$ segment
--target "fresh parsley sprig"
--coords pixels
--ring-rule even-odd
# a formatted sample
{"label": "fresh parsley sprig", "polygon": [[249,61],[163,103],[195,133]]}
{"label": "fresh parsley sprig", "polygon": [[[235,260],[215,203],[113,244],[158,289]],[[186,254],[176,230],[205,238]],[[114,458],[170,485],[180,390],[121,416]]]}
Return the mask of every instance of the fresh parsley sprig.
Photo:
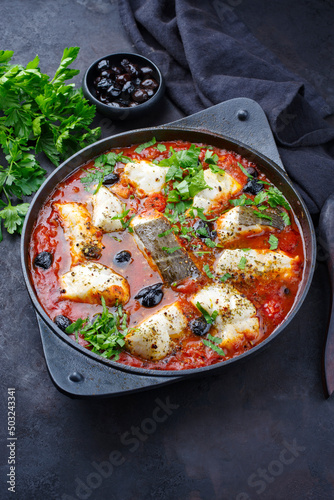
{"label": "fresh parsley sprig", "polygon": [[[78,150],[97,140],[100,134],[100,128],[90,129],[89,127],[95,115],[95,106],[91,106],[83,97],[81,89],[76,90],[73,83],[66,86],[65,82],[80,72],[67,67],[77,58],[79,47],[71,47],[65,49],[59,66],[52,80],[40,71],[38,55],[26,67],[10,64],[14,51],[0,51],[0,145],[7,164],[0,166],[0,193],[4,194],[0,202],[0,217],[9,233],[21,233],[24,219],[28,209],[28,203],[17,203],[33,193],[41,186],[46,173],[37,160],[36,154],[43,152],[54,165],[58,166],[60,162]],[[2,236],[0,231],[0,242]]]}
{"label": "fresh parsley sprig", "polygon": [[87,169],[85,176],[81,177],[81,181],[85,186],[85,190],[89,192],[91,184],[98,184],[93,194],[96,194],[102,185],[105,176],[113,172],[116,164],[118,162],[126,163],[132,160],[128,157],[123,155],[123,152],[118,153],[110,152],[111,153],[104,154],[95,159],[93,169]]}

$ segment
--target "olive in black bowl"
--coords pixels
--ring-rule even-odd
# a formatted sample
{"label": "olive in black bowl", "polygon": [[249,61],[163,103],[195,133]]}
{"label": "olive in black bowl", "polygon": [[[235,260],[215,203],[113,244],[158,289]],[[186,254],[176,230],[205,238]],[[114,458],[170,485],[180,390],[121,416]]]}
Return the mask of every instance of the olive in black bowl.
{"label": "olive in black bowl", "polygon": [[123,120],[143,116],[156,109],[164,94],[165,86],[163,77],[158,67],[151,61],[143,56],[132,53],[115,53],[100,58],[89,67],[84,76],[82,86],[84,95],[91,103],[95,105],[98,111],[112,119]]}

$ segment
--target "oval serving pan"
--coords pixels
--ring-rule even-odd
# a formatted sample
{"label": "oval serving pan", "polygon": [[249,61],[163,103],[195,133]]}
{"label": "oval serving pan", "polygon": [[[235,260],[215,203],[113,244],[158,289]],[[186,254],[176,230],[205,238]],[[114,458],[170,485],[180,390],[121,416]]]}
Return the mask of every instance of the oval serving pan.
{"label": "oval serving pan", "polygon": [[[221,370],[232,364],[239,363],[254,355],[268,345],[287,325],[295,315],[303,302],[308,291],[313,274],[316,254],[315,233],[309,213],[302,199],[293,186],[285,172],[277,151],[269,125],[263,111],[258,104],[252,100],[241,98],[225,102],[189,117],[167,125],[137,130],[116,135],[99,141],[74,155],[57,168],[47,179],[36,194],[32,202],[24,224],[21,245],[21,257],[24,276],[28,291],[36,311],[47,365],[51,377],[57,388],[71,397],[98,397],[113,396],[146,389],[169,383],[192,376],[200,376]],[[159,141],[180,140],[203,143],[234,151],[257,164],[264,173],[283,193],[291,205],[299,221],[304,242],[305,260],[305,267],[299,291],[294,306],[280,326],[275,329],[270,336],[261,343],[237,357],[210,366],[180,371],[157,371],[127,366],[101,357],[84,348],[73,341],[53,323],[44,311],[39,302],[30,279],[28,267],[28,248],[31,232],[39,210],[56,186],[82,164],[112,148],[147,142],[154,136]]]}

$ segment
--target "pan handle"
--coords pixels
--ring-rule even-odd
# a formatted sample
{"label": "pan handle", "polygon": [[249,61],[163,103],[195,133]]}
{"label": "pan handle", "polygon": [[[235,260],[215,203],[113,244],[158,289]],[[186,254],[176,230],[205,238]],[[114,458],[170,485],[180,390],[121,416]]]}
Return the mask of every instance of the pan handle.
{"label": "pan handle", "polygon": [[116,396],[146,389],[161,385],[165,385],[176,381],[182,377],[147,376],[116,369],[99,362],[74,349],[62,340],[52,331],[38,314],[36,314],[40,331],[47,367],[51,378],[56,387],[62,392],[68,396],[75,398],[96,397],[105,397]]}
{"label": "pan handle", "polygon": [[207,132],[222,135],[233,140],[239,141],[252,148],[273,161],[284,170],[285,170],[277,149],[277,147],[267,118],[262,108],[256,101],[246,98],[236,98],[218,104],[190,116],[165,125],[160,126],[159,128],[189,128],[200,129]]}
{"label": "pan handle", "polygon": [[323,357],[322,369],[325,394],[329,398],[334,391],[334,192],[326,201],[321,211],[319,223],[319,234],[318,241],[327,259],[332,295],[332,301],[330,318],[327,335],[326,343],[324,348]]}

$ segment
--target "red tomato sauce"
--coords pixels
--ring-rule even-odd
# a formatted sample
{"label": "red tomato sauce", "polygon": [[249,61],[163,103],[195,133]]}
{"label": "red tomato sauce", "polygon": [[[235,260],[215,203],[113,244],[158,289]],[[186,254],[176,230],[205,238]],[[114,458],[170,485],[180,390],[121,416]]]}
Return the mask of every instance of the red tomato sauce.
{"label": "red tomato sauce", "polygon": [[[291,209],[289,213],[291,224],[282,230],[265,229],[259,234],[238,238],[224,245],[225,248],[236,248],[269,249],[268,237],[272,234],[279,238],[278,249],[288,253],[290,257],[299,257],[299,262],[292,277],[288,279],[264,277],[247,282],[241,278],[233,282],[233,286],[255,305],[260,323],[260,337],[255,341],[245,339],[234,346],[232,350],[227,349],[223,357],[210,348],[204,345],[201,338],[192,333],[189,328],[181,337],[172,352],[163,359],[156,361],[146,360],[122,350],[118,362],[127,365],[158,370],[178,370],[206,366],[232,358],[248,350],[268,337],[287,315],[293,306],[301,279],[304,260],[303,242],[297,221]],[[92,209],[90,198],[92,192],[86,192],[80,179],[85,175],[87,170],[94,168],[94,159],[79,169],[58,185],[40,211],[32,233],[29,248],[30,271],[34,287],[38,298],[47,315],[53,320],[58,315],[63,315],[74,321],[79,318],[91,317],[102,310],[102,305],[74,302],[62,298],[59,282],[59,277],[70,269],[71,259],[68,242],[65,238],[54,207],[54,203],[76,202],[84,204],[91,213]],[[179,300],[183,302],[183,310],[189,319],[200,316],[199,312],[189,301],[189,296],[211,281],[203,270],[205,263],[211,267],[222,251],[222,248],[209,248],[197,237],[195,242],[200,250],[208,253],[201,255],[191,253],[194,262],[204,274],[199,280],[187,279],[173,287],[164,287],[164,301],[150,309],[142,307],[134,297],[143,287],[162,281],[159,273],[151,267],[137,246],[131,234],[125,231],[103,234],[103,250],[99,263],[109,267],[128,280],[131,292],[130,301],[123,307],[129,316],[129,328],[136,326],[140,321],[156,312],[164,306]],[[124,197],[120,199],[130,211],[129,216],[153,209],[163,212],[166,206],[166,198],[163,193],[157,193],[140,199],[135,196],[135,190],[130,186],[124,186]],[[163,142],[167,151],[161,152],[153,146],[145,149],[139,154],[135,152],[136,146],[112,150],[117,153],[121,151],[132,160],[161,160],[168,157],[170,146],[176,151],[188,149],[191,144],[183,141]],[[220,166],[244,187],[247,177],[240,168],[238,162],[244,167],[255,166],[237,154],[213,147],[212,152],[218,155]],[[53,265],[46,271],[33,264],[35,257],[42,251],[52,252],[53,256]],[[118,267],[112,259],[121,250],[128,250],[131,254],[131,261],[127,267]],[[213,211],[213,217],[233,207],[228,201]],[[189,251],[190,245],[186,239],[180,239],[180,244]],[[203,149],[199,158],[202,162],[207,145],[195,144]],[[124,165],[120,163],[115,166],[115,172],[122,173]],[[89,349],[88,343],[84,339],[79,338],[80,343]],[[270,182],[260,171],[259,179]],[[242,190],[233,197],[237,198],[242,194]],[[248,195],[252,200],[255,196]]]}

